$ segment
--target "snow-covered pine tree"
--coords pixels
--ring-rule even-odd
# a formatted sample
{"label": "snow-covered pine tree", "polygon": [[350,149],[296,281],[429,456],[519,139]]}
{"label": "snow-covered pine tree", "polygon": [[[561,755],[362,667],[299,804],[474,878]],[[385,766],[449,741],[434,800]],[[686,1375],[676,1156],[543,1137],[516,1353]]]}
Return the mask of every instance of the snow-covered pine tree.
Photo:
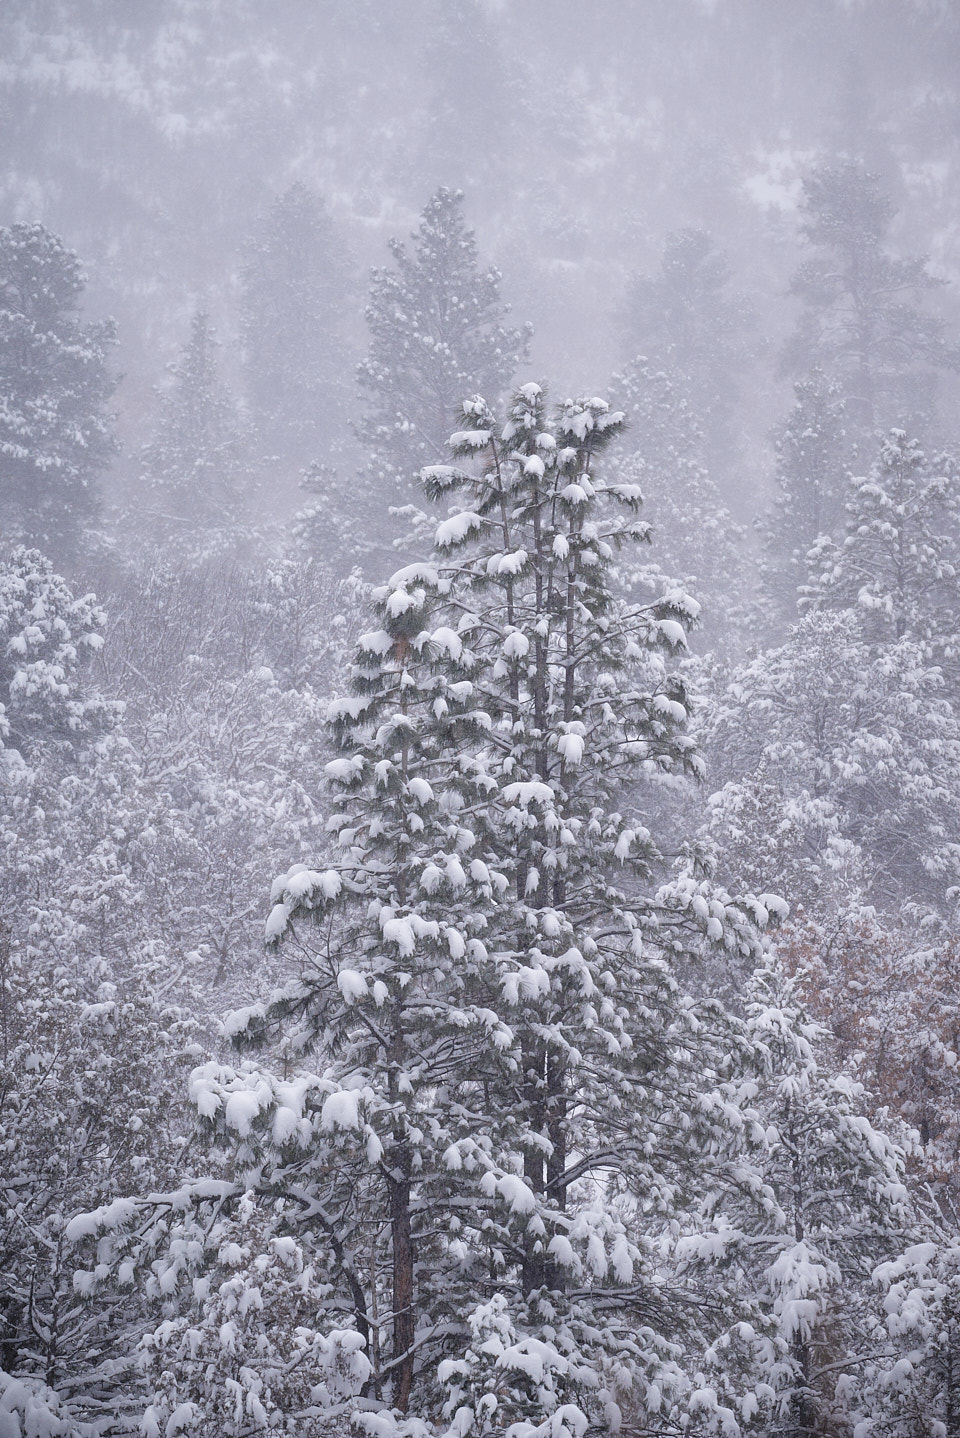
{"label": "snow-covered pine tree", "polygon": [[[430,466],[423,477],[436,498],[466,497],[440,525],[431,561],[401,570],[377,598],[377,627],[362,637],[352,697],[333,706],[336,860],[323,870],[298,865],[276,883],[269,938],[300,943],[302,977],[269,1005],[237,1015],[229,1029],[242,1042],[276,1038],[286,1066],[284,1078],[255,1063],[198,1070],[193,1098],[231,1163],[227,1188],[190,1191],[181,1207],[234,1203],[253,1186],[274,1234],[290,1233],[327,1286],[327,1325],[361,1335],[372,1367],[327,1412],[375,1412],[389,1424],[386,1406],[433,1421],[445,1406],[454,1433],[464,1432],[468,1387],[483,1411],[520,1432],[580,1433],[588,1421],[614,1422],[620,1408],[678,1414],[696,1392],[681,1360],[684,1341],[696,1350],[712,1320],[671,1276],[662,1245],[685,1223],[693,1193],[709,1187],[715,1209],[742,1186],[745,1116],[724,1101],[723,1080],[743,1039],[717,1005],[697,1006],[680,992],[673,963],[711,943],[742,957],[755,951],[764,907],[741,908],[697,878],[658,885],[661,858],[640,814],[621,810],[625,788],[697,767],[685,727],[688,697],[672,666],[693,604],[679,592],[647,608],[619,603],[608,580],[615,549],[643,537],[636,489],[604,482],[596,466],[623,421],[600,400],[564,404],[551,422],[539,387],[520,390],[502,423],[479,398],[466,404],[453,452],[475,464]],[[504,1336],[502,1364],[471,1378],[470,1343],[491,1324]],[[203,1241],[189,1253],[182,1225],[167,1291],[205,1264]],[[90,1223],[122,1230],[100,1246],[101,1261],[137,1242],[117,1208]]]}
{"label": "snow-covered pine tree", "polygon": [[99,481],[116,448],[106,404],[116,384],[106,365],[114,342],[114,324],[108,321],[83,325],[77,313],[85,283],[78,257],[42,225],[21,223],[0,229],[0,523],[7,543],[37,545],[60,563],[73,562],[88,542],[99,512]]}
{"label": "snow-covered pine tree", "polygon": [[458,403],[464,394],[478,391],[496,398],[504,393],[527,354],[530,329],[510,330],[501,323],[510,309],[500,300],[500,274],[495,267],[480,268],[474,231],[464,223],[462,192],[440,187],[424,207],[411,252],[400,239],[389,241],[394,266],[374,269],[366,317],[370,335],[370,351],[358,368],[358,379],[367,407],[357,433],[372,449],[365,480],[368,502],[358,539],[368,548],[373,534],[387,545],[391,536],[382,530],[385,506],[411,500],[410,480],[424,464],[442,460]]}
{"label": "snow-covered pine tree", "polygon": [[865,641],[856,612],[819,610],[805,616],[782,646],[764,652],[735,672],[725,696],[705,727],[705,739],[723,785],[711,798],[710,829],[740,883],[753,887],[782,883],[794,902],[819,915],[845,908],[856,897],[893,917],[905,901],[945,916],[951,908],[948,892],[960,871],[957,774],[960,763],[960,727],[941,674],[922,645],[909,638],[874,647]]}
{"label": "snow-covered pine tree", "polygon": [[623,571],[622,578],[629,590],[641,594],[655,584],[661,587],[667,574],[697,593],[711,638],[720,633],[728,644],[735,638],[737,621],[742,618],[747,594],[743,548],[744,532],[724,504],[707,462],[709,445],[688,397],[689,386],[680,371],[657,368],[641,355],[612,380],[627,418],[627,454],[615,461],[619,480],[638,486],[644,495],[644,512],[650,522],[657,560],[656,569],[632,551],[625,556],[633,572]]}
{"label": "snow-covered pine tree", "polygon": [[896,210],[878,177],[857,161],[847,160],[835,165],[821,164],[804,180],[801,233],[814,252],[797,269],[791,289],[805,306],[796,330],[784,349],[782,362],[785,373],[808,373],[815,365],[842,384],[847,407],[850,441],[871,443],[877,428],[921,425],[932,418],[936,371],[960,369],[960,349],[946,341],[944,322],[923,308],[923,298],[944,283],[930,273],[925,257],[897,258],[888,251],[888,232]]}
{"label": "snow-covered pine tree", "polygon": [[[330,779],[343,795],[337,809],[342,862],[321,872],[298,865],[280,881],[269,934],[278,938],[294,912],[322,919],[319,944],[306,931],[304,977],[265,1013],[255,1009],[233,1025],[256,1035],[282,1023],[287,1081],[252,1063],[237,1071],[211,1065],[194,1077],[197,1107],[222,1138],[229,1176],[212,1194],[208,1185],[170,1198],[172,1208],[185,1210],[157,1299],[167,1298],[166,1316],[193,1312],[191,1280],[217,1263],[234,1207],[252,1181],[258,1190],[266,1235],[295,1238],[324,1293],[324,1332],[350,1333],[367,1352],[369,1365],[325,1415],[333,1425],[357,1407],[408,1406],[414,1369],[437,1359],[437,1344],[416,1331],[419,1323],[462,1308],[475,1278],[442,1224],[457,1217],[448,1197],[462,1167],[456,1142],[486,1127],[483,1087],[491,1052],[511,1038],[489,1007],[479,1008],[469,989],[478,957],[472,945],[498,876],[469,851],[476,840],[458,812],[480,808],[485,780],[470,732],[484,722],[460,665],[462,646],[452,630],[425,628],[427,588],[436,584],[435,571],[401,573],[379,598],[379,627],[361,638],[355,697],[337,707],[332,723],[343,730],[343,757],[331,762]],[[187,1365],[175,1390],[161,1383],[151,1405],[166,1416],[191,1402],[211,1420],[222,1400]],[[236,1380],[263,1397],[252,1377],[286,1345],[280,1333],[269,1351],[235,1349]],[[138,1207],[132,1236],[119,1235],[115,1254],[140,1253],[137,1235],[142,1225],[150,1245],[155,1229]],[[477,1202],[483,1165],[467,1154]],[[421,1264],[414,1286],[413,1237]],[[316,1072],[302,1069],[316,1055]],[[109,1227],[113,1211],[96,1220]]]}
{"label": "snow-covered pine tree", "polygon": [[[633,1397],[606,1386],[605,1400],[640,1414],[682,1405],[691,1395],[665,1344],[675,1337],[695,1350],[703,1335],[657,1262],[658,1245],[677,1223],[704,1152],[720,1193],[724,1191],[744,1117],[725,1108],[714,1086],[737,1044],[735,1028],[714,1005],[698,1015],[674,977],[676,960],[713,941],[729,954],[755,954],[756,924],[768,916],[760,905],[748,915],[705,881],[656,886],[663,859],[648,829],[651,786],[697,762],[685,726],[690,697],[669,659],[681,652],[694,604],[679,590],[648,606],[623,604],[612,591],[614,555],[647,537],[636,486],[603,479],[604,453],[624,422],[600,400],[567,401],[550,423],[541,389],[531,384],[518,392],[503,425],[479,400],[464,405],[464,430],[451,441],[457,455],[483,461],[480,478],[444,467],[424,472],[438,496],[463,485],[468,500],[438,531],[438,543],[462,548],[459,633],[477,626],[475,644],[487,657],[486,707],[502,740],[497,793],[489,802],[511,888],[492,914],[491,927],[521,1078],[513,1086],[513,1123],[494,1132],[509,1167],[523,1176],[525,1229],[512,1220],[517,1266],[511,1298],[516,1333],[553,1356],[549,1401],[598,1413],[589,1389],[608,1384],[618,1364],[632,1373]],[[599,1310],[640,1327],[640,1352],[625,1353],[610,1328],[598,1341]],[[529,1396],[515,1417],[542,1422],[547,1410]],[[643,1320],[662,1304],[671,1311],[661,1327]],[[610,1269],[597,1264],[599,1238],[610,1254]]]}
{"label": "snow-covered pine tree", "polygon": [[809,581],[807,555],[822,536],[836,535],[843,525],[848,455],[845,426],[845,406],[840,382],[828,379],[821,369],[815,369],[807,379],[794,384],[796,403],[776,437],[775,505],[758,525],[765,545],[762,569],[765,590],[773,601],[777,620],[789,623],[795,620],[799,589]]}
{"label": "snow-covered pine tree", "polygon": [[862,1415],[863,1375],[886,1351],[882,1306],[872,1278],[877,1262],[892,1261],[912,1239],[915,1219],[908,1202],[902,1151],[866,1118],[866,1095],[851,1075],[827,1067],[827,1032],[809,1016],[800,980],[787,978],[776,955],[771,954],[755,975],[748,993],[749,1027],[757,1068],[745,1081],[768,1140],[762,1162],[762,1202],[751,1192],[740,1212],[729,1208],[712,1227],[679,1246],[694,1266],[698,1255],[722,1253],[727,1285],[752,1297],[757,1307],[749,1326],[735,1322],[708,1353],[706,1369],[723,1388],[741,1371],[752,1372],[754,1393],[740,1403],[743,1417],[763,1415],[765,1432],[796,1438],[818,1432],[847,1431]]}
{"label": "snow-covered pine tree", "polygon": [[190,338],[177,360],[170,367],[172,385],[161,394],[156,431],[140,455],[141,481],[149,493],[150,538],[162,542],[166,551],[198,561],[234,549],[241,537],[244,480],[249,480],[249,435],[245,435],[233,401],[217,377],[216,341],[208,316],[200,310],[192,317]]}
{"label": "snow-covered pine tree", "polygon": [[808,606],[855,609],[860,618],[864,639],[875,649],[889,647],[905,637],[922,646],[933,663],[939,664],[955,686],[958,663],[957,629],[960,618],[960,470],[951,455],[927,457],[918,441],[901,430],[892,430],[884,439],[870,473],[852,478],[848,485],[845,534],[842,539],[824,536],[807,557],[808,579],[803,601]]}
{"label": "snow-covered pine tree", "polygon": [[173,1130],[183,1110],[174,1060],[184,1040],[178,1017],[161,998],[171,970],[163,951],[143,932],[143,897],[130,859],[144,816],[136,807],[136,765],[119,729],[119,706],[99,696],[89,666],[101,643],[105,616],[92,595],[77,596],[39,553],[19,548],[0,571],[0,988],[0,1325],[0,1414],[54,1402],[37,1384],[59,1394],[63,1424],[113,1413],[129,1376],[130,1328],[142,1314],[137,1295],[88,1303],[73,1282],[73,1256],[64,1231],[71,1215],[139,1184],[162,1185],[172,1178]]}

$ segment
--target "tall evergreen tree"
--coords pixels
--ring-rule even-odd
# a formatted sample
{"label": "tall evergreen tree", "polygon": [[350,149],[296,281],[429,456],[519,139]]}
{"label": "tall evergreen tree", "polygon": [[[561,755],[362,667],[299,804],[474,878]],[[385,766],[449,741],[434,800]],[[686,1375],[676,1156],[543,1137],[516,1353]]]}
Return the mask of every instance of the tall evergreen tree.
{"label": "tall evergreen tree", "polygon": [[509,309],[500,300],[500,273],[493,267],[480,269],[475,236],[463,219],[463,193],[440,187],[424,207],[411,254],[400,239],[389,242],[395,267],[374,269],[367,317],[371,347],[357,374],[368,408],[357,431],[374,453],[368,469],[369,507],[367,522],[381,523],[384,504],[407,501],[415,493],[411,484],[422,465],[442,460],[458,403],[465,393],[503,394],[527,353],[529,330],[510,330],[501,323]]}
{"label": "tall evergreen tree", "polygon": [[60,563],[75,562],[99,514],[99,480],[116,449],[106,405],[116,384],[107,367],[116,329],[111,321],[83,325],[77,313],[85,284],[78,257],[42,225],[23,223],[0,229],[0,521],[6,541],[38,546]]}
{"label": "tall evergreen tree", "polygon": [[[158,1207],[174,1241],[159,1260],[149,1200],[91,1218],[105,1266],[139,1249],[171,1306],[178,1291],[191,1314],[209,1288],[192,1284],[219,1256],[240,1196],[252,1187],[271,1243],[292,1237],[327,1296],[320,1324],[326,1343],[367,1352],[348,1393],[328,1394],[326,1424],[373,1410],[383,1432],[395,1426],[389,1409],[450,1421],[462,1433],[472,1410],[520,1433],[580,1434],[588,1422],[614,1422],[620,1412],[701,1411],[710,1403],[685,1367],[684,1350],[699,1352],[717,1315],[670,1275],[669,1246],[704,1192],[713,1212],[743,1192],[749,1118],[722,1096],[745,1037],[718,1007],[684,997],[673,966],[712,943],[729,955],[753,955],[766,907],[742,906],[692,874],[661,885],[661,856],[625,786],[698,767],[686,732],[688,695],[672,661],[683,649],[687,609],[678,598],[643,607],[618,602],[608,580],[614,550],[643,536],[636,489],[602,479],[601,456],[623,423],[601,400],[565,404],[551,421],[539,387],[525,386],[499,421],[481,399],[466,402],[454,454],[475,464],[429,466],[423,477],[435,498],[465,497],[439,526],[431,560],[402,569],[378,595],[376,626],[361,638],[352,696],[333,705],[336,858],[326,869],[297,865],[276,882],[268,937],[302,945],[302,976],[269,1004],[235,1016],[228,1028],[240,1041],[280,1041],[286,1077],[258,1063],[198,1069],[192,1088],[201,1115],[229,1162],[224,1182],[191,1187]],[[213,1403],[196,1364],[157,1392],[155,1422],[163,1428],[183,1404]],[[280,1343],[258,1348],[256,1335],[237,1357],[240,1391],[259,1395]]]}
{"label": "tall evergreen tree", "polygon": [[776,437],[775,504],[759,525],[764,541],[763,576],[766,590],[771,597],[781,620],[795,620],[799,591],[809,580],[808,553],[823,536],[837,535],[843,524],[847,482],[846,408],[841,385],[817,367],[807,379],[794,384],[796,403]]}
{"label": "tall evergreen tree", "polygon": [[621,320],[631,358],[642,353],[657,367],[675,371],[684,377],[688,400],[696,422],[705,435],[713,469],[726,469],[734,448],[732,424],[740,389],[739,380],[757,351],[755,314],[748,298],[730,290],[731,272],[727,257],[715,247],[711,234],[701,229],[684,229],[667,235],[659,269],[651,274],[634,276],[626,295]]}
{"label": "tall evergreen tree", "polygon": [[293,471],[328,454],[345,435],[346,367],[345,343],[342,332],[348,275],[343,248],[320,197],[298,182],[279,196],[245,245],[241,281],[241,327],[245,380],[261,449],[289,464]]}
{"label": "tall evergreen tree", "polygon": [[849,415],[849,439],[853,444],[871,443],[877,428],[916,426],[931,421],[936,371],[960,369],[960,348],[947,342],[944,322],[924,307],[923,301],[943,284],[930,273],[925,257],[899,258],[889,252],[888,232],[896,209],[877,176],[855,161],[816,167],[805,180],[801,232],[813,253],[798,267],[791,289],[804,306],[800,321],[782,356],[786,373],[807,373],[815,365],[842,384]]}
{"label": "tall evergreen tree", "polygon": [[150,493],[154,535],[179,554],[199,558],[231,548],[239,538],[244,479],[250,478],[247,466],[249,437],[244,435],[234,403],[218,379],[215,338],[207,314],[197,311],[192,320],[190,337],[178,360],[170,366],[173,385],[162,394],[156,432],[141,454],[142,478]]}

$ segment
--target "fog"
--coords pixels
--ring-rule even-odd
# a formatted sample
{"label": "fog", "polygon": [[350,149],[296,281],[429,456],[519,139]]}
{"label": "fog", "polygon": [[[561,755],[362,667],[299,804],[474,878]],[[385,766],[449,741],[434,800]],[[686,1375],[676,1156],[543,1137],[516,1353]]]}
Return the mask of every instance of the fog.
{"label": "fog", "polygon": [[263,1431],[315,1438],[697,1438],[958,1438],[960,1417],[960,4],[944,0],[9,0],[0,7],[0,1419],[0,1438],[248,1438]]}
{"label": "fog", "polygon": [[[155,388],[187,338],[192,312],[207,311],[221,343],[218,363],[241,404],[251,402],[241,358],[240,276],[244,247],[275,200],[296,182],[308,187],[330,214],[330,245],[343,269],[344,417],[334,439],[350,447],[351,367],[364,355],[368,268],[388,262],[387,238],[406,238],[439,185],[462,190],[483,263],[497,265],[515,321],[534,325],[529,374],[549,381],[552,393],[607,392],[612,372],[663,338],[629,323],[626,300],[632,277],[656,272],[668,234],[686,228],[705,229],[730,263],[730,287],[752,302],[766,359],[738,363],[737,465],[723,477],[729,502],[746,518],[754,514],[771,466],[768,431],[790,403],[789,384],[770,362],[796,319],[788,285],[799,260],[797,205],[805,172],[829,157],[860,158],[880,176],[898,211],[890,236],[896,252],[929,254],[934,273],[953,282],[959,268],[955,225],[957,16],[951,3],[712,3],[566,4],[423,3],[221,4],[34,5],[17,0],[3,8],[2,98],[6,156],[1,200],[9,220],[41,220],[79,254],[89,278],[86,308],[119,320],[116,367],[124,376],[115,400],[125,455],[113,474],[113,487],[130,484],[134,456],[156,422]],[[952,321],[958,300],[951,288],[937,295],[937,310]],[[347,469],[363,458],[351,447]]]}

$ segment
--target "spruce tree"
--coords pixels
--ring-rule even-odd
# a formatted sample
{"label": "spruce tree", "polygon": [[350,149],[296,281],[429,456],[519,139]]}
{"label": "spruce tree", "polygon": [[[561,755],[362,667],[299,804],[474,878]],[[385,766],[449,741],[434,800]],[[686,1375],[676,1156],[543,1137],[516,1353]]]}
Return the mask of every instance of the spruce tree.
{"label": "spruce tree", "polygon": [[0,229],[0,522],[7,542],[36,546],[60,563],[74,563],[89,542],[99,514],[101,477],[116,449],[106,405],[116,384],[107,367],[116,329],[111,321],[83,324],[77,314],[85,284],[78,257],[42,225],[22,223]]}

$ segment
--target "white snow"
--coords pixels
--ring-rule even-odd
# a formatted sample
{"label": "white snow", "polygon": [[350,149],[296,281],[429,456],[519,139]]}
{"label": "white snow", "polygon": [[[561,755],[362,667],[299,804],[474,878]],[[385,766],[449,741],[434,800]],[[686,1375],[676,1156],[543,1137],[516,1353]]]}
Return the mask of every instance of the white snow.
{"label": "white snow", "polygon": [[444,520],[437,528],[435,534],[435,543],[438,548],[444,549],[463,542],[467,537],[481,528],[483,524],[482,518],[474,512],[464,511]]}
{"label": "white snow", "polygon": [[468,448],[479,450],[483,448],[489,443],[491,435],[489,430],[470,430],[456,432],[449,437],[448,443],[450,447],[455,449]]}
{"label": "white snow", "polygon": [[337,1128],[347,1130],[358,1129],[360,1125],[359,1114],[359,1094],[352,1090],[339,1090],[327,1096],[322,1106],[321,1119],[321,1128],[329,1132]]}
{"label": "white snow", "polygon": [[442,626],[431,632],[431,641],[439,648],[446,651],[452,660],[456,661],[460,659],[463,649],[462,641],[457,633],[448,627]]}
{"label": "white snow", "polygon": [[549,785],[539,781],[522,781],[506,785],[503,790],[503,798],[507,804],[515,804],[525,809],[532,803],[538,803],[546,805],[552,805],[554,798],[553,792]]}
{"label": "white snow", "polygon": [[581,763],[584,751],[584,738],[580,733],[569,732],[559,736],[557,743],[557,750],[566,765],[576,766]]}
{"label": "white snow", "polygon": [[346,1003],[351,1004],[357,999],[365,996],[368,991],[368,982],[365,976],[355,970],[347,968],[341,968],[337,975],[337,986]]}
{"label": "white snow", "polygon": [[395,639],[386,631],[382,629],[362,634],[358,641],[358,648],[363,651],[383,657],[394,649]]}
{"label": "white snow", "polygon": [[661,619],[657,625],[658,630],[673,648],[686,648],[686,634],[683,627],[678,621],[670,619]]}
{"label": "white snow", "polygon": [[227,1100],[224,1115],[227,1126],[233,1129],[242,1137],[248,1136],[253,1122],[261,1113],[261,1104],[257,1093],[248,1088],[231,1094]]}

